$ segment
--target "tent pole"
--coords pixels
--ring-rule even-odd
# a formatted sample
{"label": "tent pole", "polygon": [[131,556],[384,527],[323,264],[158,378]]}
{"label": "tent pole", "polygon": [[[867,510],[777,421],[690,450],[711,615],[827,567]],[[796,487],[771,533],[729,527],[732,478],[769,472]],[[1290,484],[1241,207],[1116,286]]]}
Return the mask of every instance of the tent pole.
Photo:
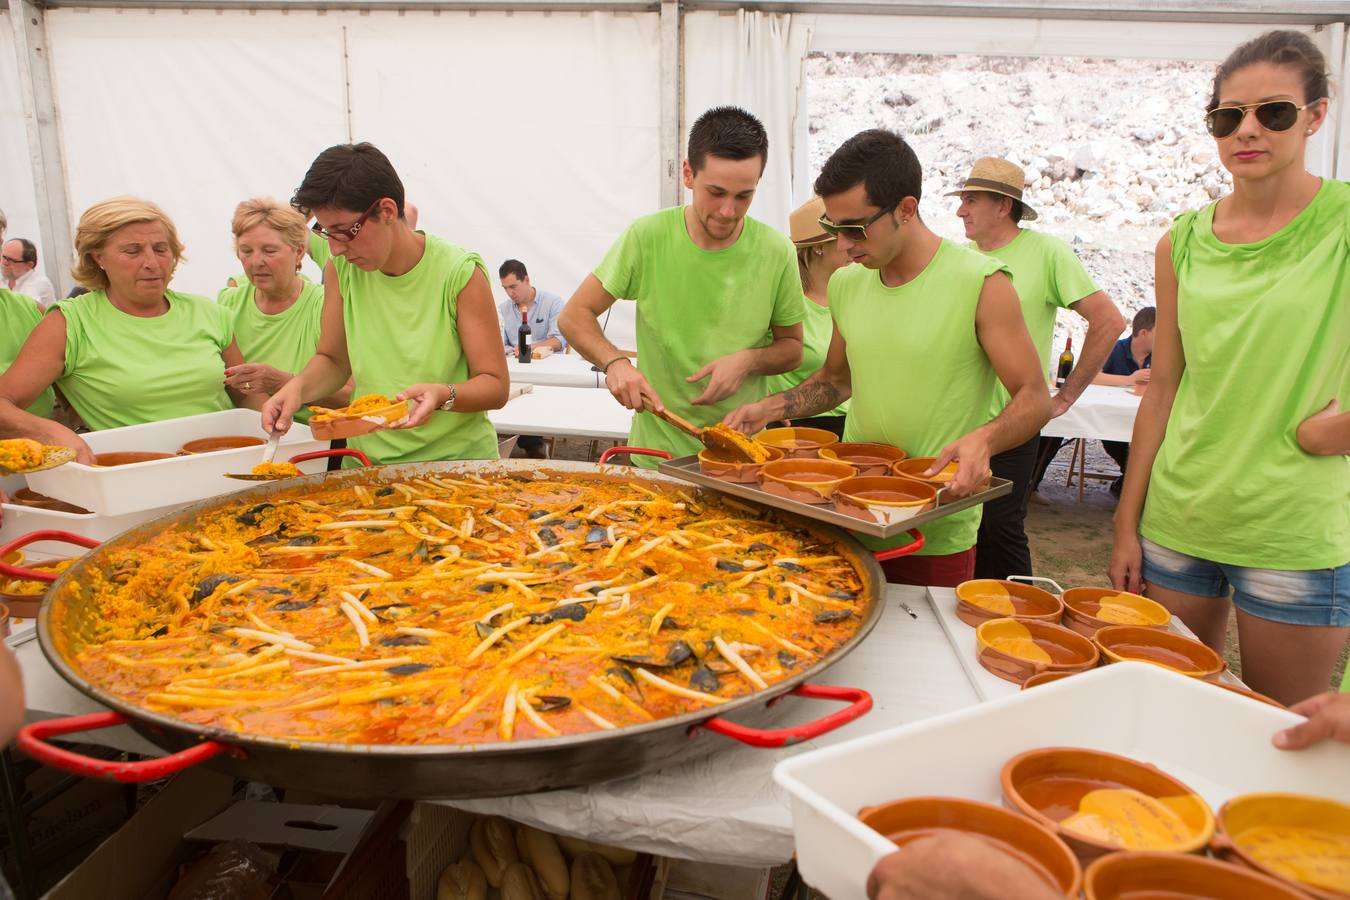
{"label": "tent pole", "polygon": [[43,269],[62,297],[73,285],[70,267],[74,259],[68,188],[49,57],[44,6],[33,0],[9,0],[9,9],[17,59],[35,198],[37,204]]}
{"label": "tent pole", "polygon": [[662,0],[660,7],[660,115],[659,142],[661,157],[660,182],[660,209],[679,205],[681,201],[680,176],[681,167],[680,136],[683,71],[680,50],[683,14],[679,0]]}

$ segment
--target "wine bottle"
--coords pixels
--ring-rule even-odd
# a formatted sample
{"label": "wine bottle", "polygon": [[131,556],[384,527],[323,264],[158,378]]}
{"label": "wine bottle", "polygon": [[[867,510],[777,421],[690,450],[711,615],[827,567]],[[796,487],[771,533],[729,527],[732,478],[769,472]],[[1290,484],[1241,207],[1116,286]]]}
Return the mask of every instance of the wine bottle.
{"label": "wine bottle", "polygon": [[1072,337],[1067,338],[1065,348],[1059,359],[1056,383],[1057,388],[1063,387],[1074,365],[1074,355],[1072,351]]}
{"label": "wine bottle", "polygon": [[531,331],[527,320],[528,312],[521,312],[521,323],[518,329],[517,340],[517,358],[520,363],[530,363],[532,358],[529,344],[531,336]]}

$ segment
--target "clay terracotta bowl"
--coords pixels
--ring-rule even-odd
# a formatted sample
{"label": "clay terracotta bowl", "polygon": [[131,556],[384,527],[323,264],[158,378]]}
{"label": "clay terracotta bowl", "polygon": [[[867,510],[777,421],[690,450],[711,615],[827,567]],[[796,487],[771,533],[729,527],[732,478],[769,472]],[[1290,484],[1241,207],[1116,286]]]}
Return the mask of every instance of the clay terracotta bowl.
{"label": "clay terracotta bowl", "polygon": [[949,463],[934,476],[926,477],[922,474],[936,462],[936,457],[917,457],[900,460],[892,465],[892,471],[897,476],[910,478],[932,485],[937,488],[946,487],[955,477],[958,466],[956,462]]}
{"label": "clay terracotta bowl", "polygon": [[409,401],[396,401],[387,406],[367,411],[358,415],[316,420],[312,417],[309,424],[313,438],[320,440],[344,439],[370,433],[391,423],[399,421],[407,417],[409,408]]}
{"label": "clay terracotta bowl", "polygon": [[[1217,817],[1218,833],[1211,848],[1216,856],[1238,862],[1323,900],[1343,900],[1350,895],[1350,879],[1344,876],[1350,867],[1345,860],[1350,854],[1350,805],[1319,797],[1288,793],[1255,793],[1235,797],[1223,805]],[[1291,864],[1308,852],[1310,840],[1319,840],[1321,853],[1330,855],[1329,864],[1314,879],[1305,871],[1299,881]],[[1302,836],[1302,841],[1290,840],[1289,831]],[[1277,830],[1285,833],[1285,840],[1275,840]],[[1339,880],[1329,869],[1339,870]]]}
{"label": "clay terracotta bowl", "polygon": [[[1128,848],[1099,836],[1092,836],[1063,826],[1064,821],[1082,812],[1080,806],[1088,793],[1106,789],[1130,789],[1164,802],[1181,821],[1183,835],[1165,849],[1175,853],[1201,853],[1214,834],[1215,819],[1208,805],[1188,786],[1157,768],[1112,753],[1078,748],[1050,747],[1025,752],[1010,759],[1002,768],[1000,779],[1005,804],[1053,830],[1086,863],[1106,853],[1127,849],[1164,849],[1159,847]],[[1120,821],[1130,821],[1129,808],[1120,810]]]}
{"label": "clay terracotta bowl", "polygon": [[1226,668],[1226,661],[1211,649],[1198,641],[1166,631],[1136,626],[1114,625],[1099,629],[1093,638],[1108,662],[1137,661],[1155,664],[1189,676],[1207,679],[1217,678]]}
{"label": "clay terracotta bowl", "polygon": [[1042,589],[1018,582],[989,579],[977,579],[959,584],[955,590],[957,599],[956,613],[960,620],[973,627],[992,619],[1011,617],[1041,621],[1051,624],[1058,624],[1064,612],[1064,607],[1059,598]]}
{"label": "clay terracotta bowl", "polygon": [[1136,625],[1141,627],[1166,628],[1171,619],[1171,613],[1160,604],[1142,596],[1107,588],[1073,588],[1065,591],[1061,598],[1066,608],[1062,624],[1088,637],[1093,637],[1098,629],[1114,625]]}
{"label": "clay terracotta bowl", "polygon": [[7,638],[11,632],[11,613],[7,606],[0,604],[0,638]]}
{"label": "clay terracotta bowl", "polygon": [[1032,676],[1046,671],[1077,672],[1095,667],[1099,660],[1099,653],[1091,641],[1061,626],[1040,621],[1008,618],[984,621],[976,628],[977,659],[984,668],[1000,678],[1021,685]]}
{"label": "clay terracotta bowl", "polygon": [[828,502],[840,483],[856,476],[857,472],[853,466],[840,462],[815,459],[784,459],[764,463],[760,469],[760,487],[767,492],[802,502],[813,504],[823,504]]}
{"label": "clay terracotta bowl", "polygon": [[177,454],[170,453],[135,451],[123,451],[121,452],[109,452],[95,454],[95,459],[98,466],[103,467],[114,467],[172,458]]}
{"label": "clay terracotta bowl", "polygon": [[859,810],[859,820],[901,847],[912,841],[944,831],[959,832],[977,837],[989,843],[991,849],[1010,855],[1037,873],[1049,886],[1066,897],[1077,897],[1081,884],[1081,870],[1074,853],[1048,829],[1024,817],[994,805],[966,799],[946,797],[913,797]]}
{"label": "clay terracotta bowl", "polygon": [[699,466],[702,473],[728,482],[752,484],[758,482],[760,470],[765,463],[784,459],[784,452],[776,447],[765,447],[770,457],[762,463],[745,462],[722,450],[714,450],[706,448],[698,453]]}
{"label": "clay terracotta bowl", "polygon": [[83,515],[92,515],[89,510],[43,495],[25,487],[15,492],[11,498],[11,502],[21,505],[37,508]]}
{"label": "clay terracotta bowl", "polygon": [[1285,705],[1263,694],[1251,690],[1243,686],[1231,684],[1219,681],[1209,682],[1217,687],[1236,694],[1282,709],[1286,709]]}
{"label": "clay terracotta bowl", "polygon": [[1026,690],[1033,687],[1065,679],[1080,673],[1072,671],[1048,671],[1032,676],[1022,683],[1021,689]]}
{"label": "clay terracotta bowl", "polygon": [[223,436],[198,439],[185,443],[180,449],[179,453],[195,454],[225,450],[230,450],[253,446],[260,446],[266,443],[263,438],[258,437],[238,435],[239,436]]}
{"label": "clay terracotta bowl", "polygon": [[1306,900],[1306,896],[1273,878],[1223,862],[1192,855],[1140,851],[1109,854],[1094,861],[1087,869],[1085,877],[1085,900],[1136,900],[1140,898],[1166,898],[1170,900]]}
{"label": "clay terracotta bowl", "polygon": [[[34,592],[22,593],[0,589],[0,602],[6,605],[13,616],[24,618],[35,617],[51,584],[43,582],[22,580],[22,584],[27,587],[32,587]],[[60,559],[27,564],[26,568],[37,571],[52,570],[70,560]],[[13,581],[19,580],[0,576],[0,588],[6,587]]]}
{"label": "clay terracotta bowl", "polygon": [[807,427],[781,427],[763,430],[753,437],[763,445],[783,450],[787,459],[816,459],[821,448],[839,443],[836,435],[827,430]]}
{"label": "clay terracotta bowl", "polygon": [[848,516],[885,525],[901,522],[935,506],[936,491],[931,486],[907,479],[884,476],[861,476],[847,479],[839,484],[833,496],[835,511]]}
{"label": "clay terracotta bowl", "polygon": [[906,458],[905,450],[885,444],[865,442],[840,442],[835,444],[822,447],[819,452],[819,458],[846,462],[858,469],[860,476],[888,476],[892,474],[891,468],[894,463]]}

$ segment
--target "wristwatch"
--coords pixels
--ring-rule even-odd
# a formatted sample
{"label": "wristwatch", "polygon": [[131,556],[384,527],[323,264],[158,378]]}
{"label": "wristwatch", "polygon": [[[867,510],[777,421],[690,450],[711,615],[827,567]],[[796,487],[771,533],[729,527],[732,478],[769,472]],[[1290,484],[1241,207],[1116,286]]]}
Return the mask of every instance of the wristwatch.
{"label": "wristwatch", "polygon": [[457,397],[457,392],[455,384],[446,384],[449,391],[449,398],[438,408],[442,411],[452,411],[454,407]]}

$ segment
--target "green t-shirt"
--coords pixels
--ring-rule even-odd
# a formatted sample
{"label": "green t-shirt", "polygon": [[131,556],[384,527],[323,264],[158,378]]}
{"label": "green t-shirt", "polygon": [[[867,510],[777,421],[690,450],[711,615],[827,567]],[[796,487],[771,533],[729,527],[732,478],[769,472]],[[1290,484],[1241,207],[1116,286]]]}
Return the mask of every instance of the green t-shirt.
{"label": "green t-shirt", "polygon": [[1218,563],[1283,570],[1331,569],[1350,561],[1350,456],[1311,456],[1297,445],[1297,425],[1335,398],[1346,404],[1350,392],[1350,184],[1326,179],[1314,200],[1280,231],[1254,244],[1224,244],[1212,232],[1215,205],[1179,216],[1171,231],[1172,260],[1178,283],[1177,312],[1185,363],[1163,441],[1154,463],[1140,529],[1143,537],[1169,548]]}
{"label": "green t-shirt", "polygon": [[[1070,246],[1056,237],[1036,231],[1021,228],[1018,235],[1006,245],[986,254],[1002,261],[1011,273],[1027,327],[1042,363],[1042,375],[1049,371],[1051,346],[1058,309],[1066,308],[1099,290]],[[1001,383],[996,383],[992,416],[1000,413],[1010,400],[1010,395]]]}
{"label": "green t-shirt", "polygon": [[310,257],[318,266],[321,271],[332,257],[328,241],[311,230],[308,236],[308,252]]}
{"label": "green t-shirt", "polygon": [[205,297],[165,290],[169,308],[165,314],[148,318],[133,316],[114,307],[103,290],[56,302],[48,311],[59,310],[66,320],[65,366],[56,383],[79,416],[94,431],[232,409],[232,405],[224,389],[224,362],[221,354],[232,342],[222,309]]}
{"label": "green t-shirt", "polygon": [[[341,291],[348,353],[354,381],[354,396],[377,393],[392,397],[415,383],[448,384],[468,380],[469,368],[460,339],[457,318],[458,296],[476,269],[487,272],[479,255],[427,234],[424,255],[410,271],[398,277],[361,269],[341,257],[333,257]],[[436,411],[425,424],[415,429],[384,430],[351,439],[348,443],[380,464],[451,459],[497,459],[496,433],[485,412],[462,413]],[[495,315],[492,330],[496,333]]]}
{"label": "green t-shirt", "polygon": [[[0,373],[4,372],[13,364],[26,340],[41,319],[43,313],[31,297],[0,288]],[[51,417],[54,407],[54,391],[49,385],[27,409],[29,413],[46,418]]]}
{"label": "green t-shirt", "polygon": [[[766,389],[769,394],[783,392],[801,383],[821,368],[824,364],[832,337],[834,325],[828,306],[823,306],[804,296],[803,301],[803,362],[795,371],[766,377]],[[833,409],[818,415],[826,416],[847,416],[850,401],[845,401]]]}
{"label": "green t-shirt", "polygon": [[[845,440],[881,442],[902,448],[912,457],[934,456],[950,442],[988,422],[991,398],[998,378],[977,337],[975,322],[978,303],[986,278],[1006,268],[1000,261],[945,240],[922,273],[901,287],[886,287],[877,271],[856,264],[835,272],[829,284],[830,310],[846,344],[852,384],[851,405],[845,428]],[[965,551],[975,544],[982,510],[979,505],[939,520],[922,529],[926,543],[919,555],[945,555]],[[885,542],[858,535],[871,550],[892,547],[908,541],[907,536]]]}
{"label": "green t-shirt", "polygon": [[[768,394],[764,376],[748,375],[739,390],[715,405],[695,406],[691,403],[706,389],[707,379],[691,385],[684,380],[708,363],[735,351],[768,346],[772,341],[771,326],[790,326],[803,320],[804,311],[795,251],[788,238],[752,218],[744,218],[742,232],[734,244],[717,252],[700,249],[687,234],[683,207],[675,207],[638,219],[616,240],[594,273],[609,295],[637,302],[636,328],[639,368],[669,410],[699,425],[712,425],[739,406],[762,398]],[[701,442],[648,413],[635,413],[629,444],[668,451],[678,457],[699,452]],[[635,457],[633,461],[648,468],[658,464],[652,457]]]}
{"label": "green t-shirt", "polygon": [[[230,332],[246,362],[264,364],[292,374],[298,373],[315,354],[319,335],[324,293],[322,285],[306,281],[297,300],[285,311],[274,315],[264,314],[257,306],[255,288],[247,281],[237,287],[222,289],[216,301],[224,311]],[[308,422],[310,414],[307,408],[302,408],[294,417],[303,423]]]}

